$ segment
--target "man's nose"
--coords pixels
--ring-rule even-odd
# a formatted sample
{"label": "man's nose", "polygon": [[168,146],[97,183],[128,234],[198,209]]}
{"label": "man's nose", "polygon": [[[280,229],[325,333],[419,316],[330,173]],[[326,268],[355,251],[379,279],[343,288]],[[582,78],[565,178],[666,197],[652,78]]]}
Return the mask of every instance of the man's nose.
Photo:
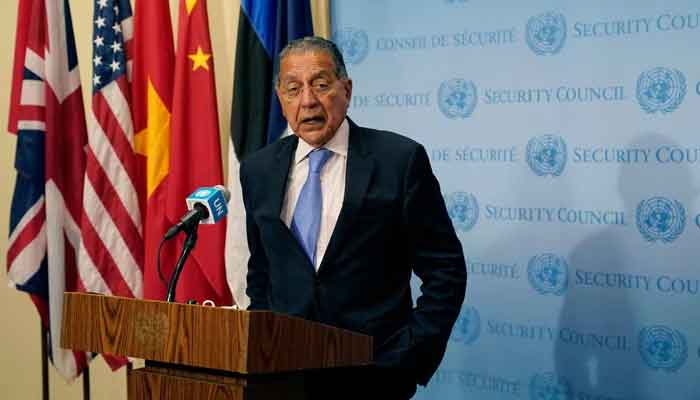
{"label": "man's nose", "polygon": [[306,87],[303,87],[300,97],[300,101],[302,106],[307,107],[312,107],[318,104],[318,98],[314,92],[313,88],[310,86]]}

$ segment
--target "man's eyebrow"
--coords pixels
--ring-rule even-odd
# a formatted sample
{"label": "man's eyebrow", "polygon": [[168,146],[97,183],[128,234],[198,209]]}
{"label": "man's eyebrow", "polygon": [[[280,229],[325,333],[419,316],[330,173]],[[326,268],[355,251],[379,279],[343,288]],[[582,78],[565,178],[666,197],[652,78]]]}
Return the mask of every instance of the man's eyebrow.
{"label": "man's eyebrow", "polygon": [[[308,78],[311,80],[316,79],[322,77],[330,77],[334,76],[334,71],[324,70],[320,70],[310,74],[312,75]],[[296,81],[301,80],[296,75],[289,73],[285,76],[281,76],[280,79],[281,82]]]}
{"label": "man's eyebrow", "polygon": [[312,80],[323,78],[323,79],[332,78],[333,76],[333,74],[327,71],[324,71],[320,73],[313,76],[312,75]]}
{"label": "man's eyebrow", "polygon": [[314,77],[315,77],[323,75],[329,75],[333,74],[333,72],[328,70],[324,70],[326,69],[318,71],[311,76]]}

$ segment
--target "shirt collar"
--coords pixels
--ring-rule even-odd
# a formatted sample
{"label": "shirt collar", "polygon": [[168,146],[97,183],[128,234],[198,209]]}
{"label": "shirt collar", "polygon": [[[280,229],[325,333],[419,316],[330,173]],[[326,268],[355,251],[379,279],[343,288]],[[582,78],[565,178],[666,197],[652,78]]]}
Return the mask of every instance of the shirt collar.
{"label": "shirt collar", "polygon": [[[334,135],[323,147],[330,150],[334,153],[347,158],[349,135],[349,123],[345,118]],[[306,158],[310,152],[316,149],[300,138],[296,149],[294,163],[297,164]]]}

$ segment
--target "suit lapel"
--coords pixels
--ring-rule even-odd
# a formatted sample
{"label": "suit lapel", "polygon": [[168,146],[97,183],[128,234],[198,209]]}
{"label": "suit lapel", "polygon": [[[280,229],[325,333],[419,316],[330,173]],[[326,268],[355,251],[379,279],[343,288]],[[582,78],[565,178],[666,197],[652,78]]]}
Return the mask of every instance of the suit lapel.
{"label": "suit lapel", "polygon": [[371,178],[374,167],[374,162],[361,137],[366,133],[348,118],[350,126],[347,163],[346,168],[345,191],[343,203],[340,213],[319,269],[319,273],[329,261],[333,259],[346,240],[346,236],[365,197]]}
{"label": "suit lapel", "polygon": [[278,217],[280,216],[285,194],[289,172],[294,153],[298,144],[298,137],[292,136],[283,144],[277,154],[276,164],[270,167],[270,180],[268,188],[270,191],[270,198],[273,200],[271,214]]}

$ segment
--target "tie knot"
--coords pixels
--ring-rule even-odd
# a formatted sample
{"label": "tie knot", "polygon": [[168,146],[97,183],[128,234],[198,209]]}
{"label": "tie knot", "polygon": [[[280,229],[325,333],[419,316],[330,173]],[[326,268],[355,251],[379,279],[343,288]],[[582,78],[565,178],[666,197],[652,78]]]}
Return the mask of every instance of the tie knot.
{"label": "tie knot", "polygon": [[319,173],[325,164],[332,154],[332,151],[325,148],[316,149],[309,153],[309,164],[310,172],[315,173]]}

